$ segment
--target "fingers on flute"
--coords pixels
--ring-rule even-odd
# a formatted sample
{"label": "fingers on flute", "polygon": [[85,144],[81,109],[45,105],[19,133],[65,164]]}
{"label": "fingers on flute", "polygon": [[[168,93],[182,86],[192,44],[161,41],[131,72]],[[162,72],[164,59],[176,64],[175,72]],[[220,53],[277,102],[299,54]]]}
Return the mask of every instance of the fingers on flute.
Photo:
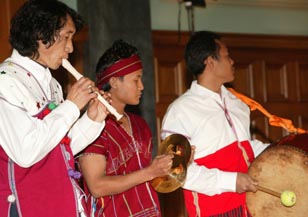
{"label": "fingers on flute", "polygon": [[91,94],[98,91],[99,90],[95,87],[95,83],[91,80],[89,78],[83,77],[80,79],[79,79],[77,83],[78,87],[79,88],[89,94]]}

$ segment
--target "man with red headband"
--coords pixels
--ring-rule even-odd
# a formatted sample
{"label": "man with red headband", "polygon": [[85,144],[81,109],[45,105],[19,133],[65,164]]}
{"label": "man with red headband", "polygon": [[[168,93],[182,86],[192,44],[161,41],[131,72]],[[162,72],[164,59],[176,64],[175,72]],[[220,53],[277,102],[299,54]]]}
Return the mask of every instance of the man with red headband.
{"label": "man with red headband", "polygon": [[84,187],[87,194],[91,195],[88,199],[88,206],[92,216],[145,216],[149,217],[154,216],[161,216],[159,202],[157,195],[148,181],[156,177],[167,175],[172,165],[172,156],[168,155],[157,156],[151,163],[152,152],[152,141],[151,132],[145,121],[140,117],[131,113],[125,112],[126,104],[135,105],[139,104],[144,87],[141,79],[143,71],[141,61],[137,53],[137,49],[121,40],[118,40],[103,54],[98,63],[96,68],[97,76],[97,87],[111,93],[111,105],[123,116],[118,123],[113,117],[107,117],[105,127],[99,138],[86,148],[79,158],[80,168],[84,178]]}

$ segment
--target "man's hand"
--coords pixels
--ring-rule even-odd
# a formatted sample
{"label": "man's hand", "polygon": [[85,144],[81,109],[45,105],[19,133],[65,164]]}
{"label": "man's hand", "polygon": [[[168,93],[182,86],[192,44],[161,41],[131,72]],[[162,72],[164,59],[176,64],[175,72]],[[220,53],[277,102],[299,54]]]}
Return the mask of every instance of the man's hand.
{"label": "man's hand", "polygon": [[172,164],[173,154],[165,154],[163,155],[159,155],[154,158],[150,166],[146,168],[149,174],[150,180],[155,178],[157,177],[161,177],[169,174],[170,170],[171,170]]}
{"label": "man's hand", "polygon": [[97,122],[103,122],[109,113],[106,107],[96,98],[95,98],[90,101],[89,106],[87,110],[87,114],[90,119]]}
{"label": "man's hand", "polygon": [[91,99],[97,98],[97,94],[93,92],[99,91],[98,90],[95,86],[94,82],[87,78],[83,77],[82,77],[74,84],[73,84],[68,93],[67,98],[67,99],[71,101],[81,110],[88,104]]}
{"label": "man's hand", "polygon": [[257,187],[256,186],[258,183],[254,180],[247,174],[243,173],[237,173],[236,186],[236,192],[238,193],[242,193],[250,191],[251,192],[255,192],[257,191]]}

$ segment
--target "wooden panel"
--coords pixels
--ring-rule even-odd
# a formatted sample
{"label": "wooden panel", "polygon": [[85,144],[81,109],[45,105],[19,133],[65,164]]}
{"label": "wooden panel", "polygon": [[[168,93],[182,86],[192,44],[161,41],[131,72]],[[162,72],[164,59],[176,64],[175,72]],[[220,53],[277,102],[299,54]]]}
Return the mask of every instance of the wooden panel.
{"label": "wooden panel", "polygon": [[298,97],[300,102],[308,102],[308,63],[299,63],[298,66],[299,73],[298,84]]}
{"label": "wooden panel", "polygon": [[9,57],[12,51],[11,47],[8,40],[9,36],[10,22],[11,18],[15,13],[20,6],[22,5],[25,0],[2,0],[1,3],[0,12],[1,16],[0,23],[0,62],[2,62],[8,57]]}
{"label": "wooden panel", "polygon": [[288,91],[287,80],[287,74],[286,67],[283,63],[281,64],[267,64],[266,67],[266,80],[264,84],[266,89],[267,96],[265,100],[269,102],[273,102],[277,101],[277,102],[285,100],[289,97],[287,95]]}
{"label": "wooden panel", "polygon": [[173,100],[179,96],[183,91],[184,86],[183,85],[184,80],[183,78],[183,74],[185,74],[183,68],[183,62],[178,62],[174,64],[171,64],[159,62],[159,59],[156,58],[155,63],[155,68],[159,68],[161,70],[156,70],[155,73],[155,77],[157,82],[156,85],[156,101],[161,103],[165,102],[169,102]]}
{"label": "wooden panel", "polygon": [[[185,66],[185,62],[182,54],[183,46],[174,46],[170,49],[167,48],[170,46],[159,46],[159,41],[156,47],[155,45],[154,54],[155,89],[156,107],[156,115],[159,121],[158,125],[160,125],[164,115],[170,103],[183,93],[186,91],[191,79],[187,78],[187,75]],[[161,143],[160,142],[160,129],[158,126],[157,129],[158,139],[157,144]]]}
{"label": "wooden panel", "polygon": [[[240,43],[238,49],[233,43],[230,49],[231,57],[236,61],[236,77],[233,83],[234,88],[240,92],[254,99],[266,108],[272,114],[292,120],[295,126],[303,128],[306,123],[302,116],[307,108],[308,105],[305,100],[307,95],[307,86],[305,81],[308,75],[307,67],[308,57],[307,52],[302,52],[308,50],[307,46],[301,47],[296,47],[296,37],[290,37],[289,44],[284,40],[277,36],[277,41],[283,42],[280,47],[273,40],[273,36],[270,36],[270,40],[273,42],[271,49],[258,47],[260,46],[257,42],[256,48],[250,47],[244,50],[242,47],[244,43]],[[272,127],[262,120],[255,120],[257,111],[252,113],[252,128],[258,125],[258,130],[253,132],[261,134],[268,139],[260,139],[264,141],[274,141],[286,135],[286,131],[281,128]],[[308,37],[299,37],[300,44],[306,44],[304,39],[308,41]],[[245,39],[249,41],[251,36]],[[252,136],[259,138],[257,134]],[[266,41],[262,35],[261,39]],[[232,35],[232,40],[235,41],[233,37]],[[284,46],[288,47],[286,50]],[[254,38],[254,44],[256,42]]]}

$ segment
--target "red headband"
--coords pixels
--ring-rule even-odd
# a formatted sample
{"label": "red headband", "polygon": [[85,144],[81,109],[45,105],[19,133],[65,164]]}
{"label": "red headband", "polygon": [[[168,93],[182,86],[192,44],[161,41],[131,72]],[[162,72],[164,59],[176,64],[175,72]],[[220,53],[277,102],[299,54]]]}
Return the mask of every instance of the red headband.
{"label": "red headband", "polygon": [[121,59],[105,69],[106,70],[101,71],[97,76],[97,86],[100,90],[102,88],[103,84],[107,83],[111,77],[119,77],[124,76],[137,70],[142,69],[142,64],[140,59],[138,55],[134,55],[132,56],[127,58]]}

